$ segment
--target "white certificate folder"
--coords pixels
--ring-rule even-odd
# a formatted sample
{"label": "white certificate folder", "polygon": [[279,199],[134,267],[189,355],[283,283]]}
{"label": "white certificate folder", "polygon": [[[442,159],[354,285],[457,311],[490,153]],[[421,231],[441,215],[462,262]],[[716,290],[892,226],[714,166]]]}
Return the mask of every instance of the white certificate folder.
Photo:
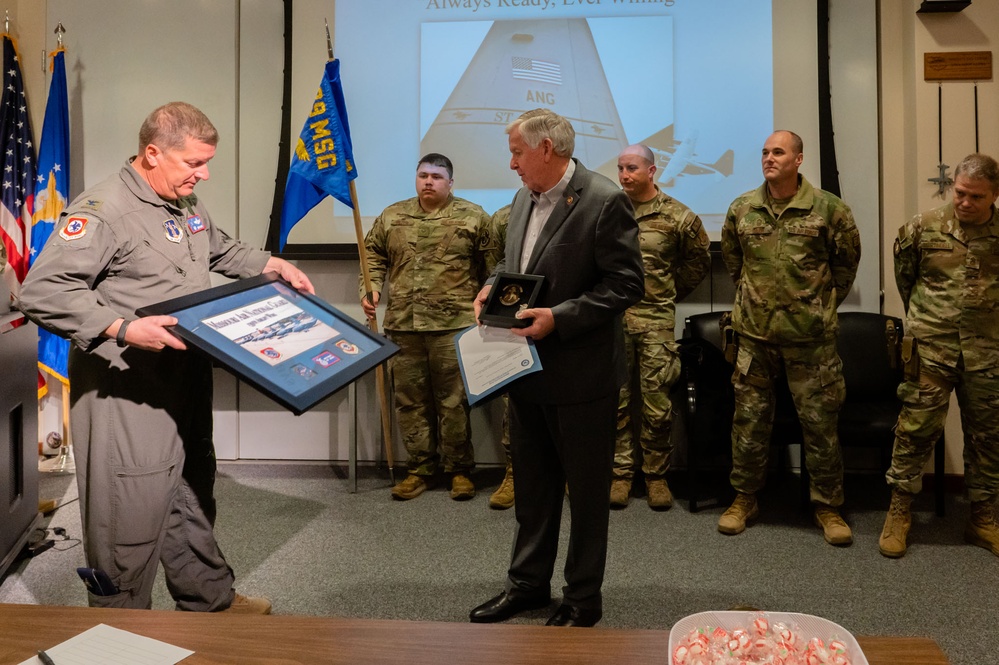
{"label": "white certificate folder", "polygon": [[455,343],[462,376],[470,406],[504,391],[507,385],[521,377],[541,370],[542,366],[533,342],[528,338],[516,335],[509,329],[490,326],[473,326],[456,335]]}

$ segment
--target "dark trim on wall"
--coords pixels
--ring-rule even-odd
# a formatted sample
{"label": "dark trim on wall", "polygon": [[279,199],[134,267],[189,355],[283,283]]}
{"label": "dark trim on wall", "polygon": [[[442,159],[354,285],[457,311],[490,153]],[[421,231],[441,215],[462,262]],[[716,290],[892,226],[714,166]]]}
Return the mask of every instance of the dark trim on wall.
{"label": "dark trim on wall", "polygon": [[288,260],[359,260],[359,253],[357,245],[352,243],[334,243],[296,244],[288,243],[280,256]]}
{"label": "dark trim on wall", "polygon": [[841,196],[833,127],[830,79],[829,0],[817,0],[817,39],[819,138],[821,179],[820,188],[837,196]]}
{"label": "dark trim on wall", "polygon": [[292,53],[293,37],[292,28],[293,0],[284,0],[284,58],[282,92],[281,130],[278,148],[279,152],[271,214],[264,249],[277,254],[280,238],[280,224],[284,193],[284,189],[290,166],[292,73]]}

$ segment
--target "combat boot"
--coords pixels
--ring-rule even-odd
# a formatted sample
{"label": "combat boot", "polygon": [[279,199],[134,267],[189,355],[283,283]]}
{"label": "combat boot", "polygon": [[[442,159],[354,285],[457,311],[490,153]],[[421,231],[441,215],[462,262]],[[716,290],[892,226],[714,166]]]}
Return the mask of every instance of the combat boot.
{"label": "combat boot", "polygon": [[515,499],[513,476],[512,465],[507,463],[505,475],[502,482],[489,499],[489,507],[493,509],[502,510],[508,509],[514,505]]}
{"label": "combat boot", "polygon": [[759,511],[755,494],[738,492],[731,506],[721,516],[718,523],[718,530],[722,533],[729,535],[734,535],[744,532],[748,522],[758,517]]}
{"label": "combat boot", "polygon": [[454,473],[452,480],[450,494],[451,499],[458,501],[463,501],[468,500],[474,497],[476,492],[474,485],[468,476],[463,473]]}
{"label": "combat boot", "polygon": [[632,483],[630,479],[613,479],[610,489],[610,504],[611,508],[619,509],[627,507],[630,500],[631,485]]}
{"label": "combat boot", "polygon": [[397,500],[409,500],[417,497],[425,491],[428,486],[424,477],[410,473],[405,479],[398,483],[392,488],[391,493],[392,497]]}
{"label": "combat boot", "polygon": [[246,596],[236,593],[230,606],[220,612],[225,612],[233,614],[245,614],[266,615],[271,614],[272,606],[270,601],[263,597],[258,597]]}
{"label": "combat boot", "polygon": [[911,526],[911,505],[913,498],[913,494],[895,488],[892,493],[891,501],[879,542],[879,549],[881,554],[890,558],[900,558],[907,552],[907,535]]}
{"label": "combat boot", "polygon": [[654,510],[667,510],[673,506],[673,496],[667,483],[664,478],[646,478],[647,499],[648,505]]}
{"label": "combat boot", "polygon": [[824,504],[815,504],[814,516],[815,524],[823,529],[824,538],[830,545],[843,546],[852,544],[853,538],[851,529],[842,518],[837,508]]}
{"label": "combat boot", "polygon": [[970,519],[965,532],[965,541],[989,550],[995,555],[999,557],[999,521],[997,523],[995,498],[983,501],[972,502]]}

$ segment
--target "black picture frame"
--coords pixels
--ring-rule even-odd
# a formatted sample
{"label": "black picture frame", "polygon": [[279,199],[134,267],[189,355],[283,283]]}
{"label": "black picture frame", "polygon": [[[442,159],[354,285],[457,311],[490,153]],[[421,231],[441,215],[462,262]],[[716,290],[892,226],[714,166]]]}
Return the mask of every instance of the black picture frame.
{"label": "black picture frame", "polygon": [[275,273],[265,273],[186,296],[143,307],[136,311],[140,316],[171,315],[179,320],[170,330],[186,343],[207,354],[218,364],[298,416],[399,352],[399,347],[390,340],[369,330],[318,297],[297,291]]}
{"label": "black picture frame", "polygon": [[545,278],[539,275],[499,272],[494,280],[485,304],[479,316],[479,321],[484,324],[507,328],[522,328],[530,326],[534,319],[517,319],[516,314],[519,310],[533,307],[539,295]]}

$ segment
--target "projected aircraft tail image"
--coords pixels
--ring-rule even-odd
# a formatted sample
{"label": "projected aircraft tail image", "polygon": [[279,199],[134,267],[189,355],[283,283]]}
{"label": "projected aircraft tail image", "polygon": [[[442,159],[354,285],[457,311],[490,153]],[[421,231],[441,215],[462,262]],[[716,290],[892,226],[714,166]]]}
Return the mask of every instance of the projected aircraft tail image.
{"label": "projected aircraft tail image", "polygon": [[[464,72],[421,141],[421,153],[440,152],[449,155],[461,177],[461,188],[474,189],[516,188],[519,184],[509,168],[504,127],[523,112],[538,107],[547,107],[570,119],[576,132],[575,156],[607,177],[617,180],[617,154],[638,137],[628,137],[621,120],[587,19],[573,19],[497,21],[491,26]],[[712,163],[696,156],[696,131],[680,141],[674,137],[673,108],[657,110],[668,123],[641,141],[653,151],[658,169],[657,181],[665,188],[673,187],[680,178],[699,176],[727,177],[733,174],[734,152],[729,148]],[[672,85],[671,76],[657,84]]]}
{"label": "projected aircraft tail image", "polygon": [[510,171],[504,127],[526,110],[545,106],[570,119],[576,132],[576,156],[585,164],[601,164],[614,158],[628,142],[589,27],[585,19],[524,20],[498,21],[493,24],[453,91],[421,141],[421,153],[440,152],[450,157],[461,176],[462,187],[473,189],[514,188],[520,185],[516,176]]}

